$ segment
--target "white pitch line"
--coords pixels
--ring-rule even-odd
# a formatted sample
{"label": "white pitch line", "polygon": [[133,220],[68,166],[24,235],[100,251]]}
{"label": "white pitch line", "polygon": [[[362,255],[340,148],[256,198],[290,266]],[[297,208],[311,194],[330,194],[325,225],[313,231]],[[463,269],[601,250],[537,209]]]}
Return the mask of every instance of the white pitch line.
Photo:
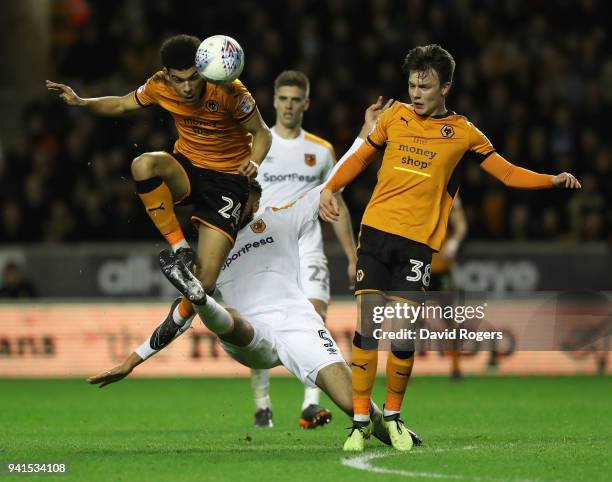
{"label": "white pitch line", "polygon": [[[439,479],[455,479],[487,481],[502,480],[508,480],[507,478],[501,479],[494,477],[477,477],[470,475],[447,474],[435,472],[425,472],[386,468],[374,466],[370,464],[375,460],[402,455],[408,455],[400,453],[375,452],[354,457],[341,459],[341,464],[348,467],[373,473],[400,475],[406,477],[415,477]],[[429,450],[426,448],[421,448],[409,453],[409,456],[428,452],[439,453],[453,451],[458,451],[493,448],[507,448],[511,445],[470,445],[462,447],[452,448],[436,448]],[[537,482],[533,480],[517,479],[512,479],[516,482]]]}

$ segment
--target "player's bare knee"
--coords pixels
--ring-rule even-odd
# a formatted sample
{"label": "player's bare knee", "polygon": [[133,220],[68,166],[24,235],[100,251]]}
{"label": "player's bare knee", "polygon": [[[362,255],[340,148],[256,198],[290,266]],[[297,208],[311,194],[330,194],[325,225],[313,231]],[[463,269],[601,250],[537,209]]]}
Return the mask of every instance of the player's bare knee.
{"label": "player's bare knee", "polygon": [[227,308],[227,310],[233,320],[233,327],[231,331],[220,336],[220,339],[233,345],[242,347],[247,346],[251,343],[255,334],[253,326],[245,320],[234,310]]}
{"label": "player's bare knee", "polygon": [[234,331],[243,333],[251,335],[251,340],[254,333],[254,329],[250,323],[243,318],[234,310],[230,308],[226,308],[232,317],[234,322]]}
{"label": "player's bare knee", "polygon": [[155,156],[151,153],[144,153],[132,160],[131,171],[134,178],[139,179],[145,179],[157,175],[157,161]]}

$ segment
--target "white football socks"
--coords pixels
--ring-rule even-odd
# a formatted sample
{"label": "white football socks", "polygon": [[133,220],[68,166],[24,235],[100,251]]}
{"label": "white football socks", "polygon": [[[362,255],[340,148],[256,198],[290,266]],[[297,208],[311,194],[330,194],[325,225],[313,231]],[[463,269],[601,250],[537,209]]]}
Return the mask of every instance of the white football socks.
{"label": "white football socks", "polygon": [[375,422],[384,416],[380,409],[375,402],[371,400],[371,406],[369,414],[354,414],[353,420],[359,422],[369,422],[372,418]]}
{"label": "white football socks", "polygon": [[206,304],[193,304],[195,310],[199,315],[204,325],[217,335],[222,335],[232,331],[235,322],[229,312],[218,303],[210,296],[206,295]]}
{"label": "white football socks", "polygon": [[186,321],[190,318],[193,319],[193,315],[188,316],[190,317],[185,318],[181,316],[179,306],[180,308],[180,302],[174,309],[172,315],[172,321],[179,326],[183,326]]}
{"label": "white football socks", "polygon": [[178,242],[171,245],[171,247],[174,253],[175,253],[181,248],[189,248],[189,245],[186,239],[182,239],[182,240]]}
{"label": "white football socks", "polygon": [[[135,350],[136,354],[143,360],[145,360],[149,358],[159,351],[151,348],[151,337],[149,337]],[[177,332],[174,338],[175,339],[183,333],[190,327],[195,315],[192,315],[183,321],[181,328]],[[178,324],[175,319],[173,313],[173,321]]]}
{"label": "white football socks", "polygon": [[251,369],[251,382],[256,410],[272,408],[271,401],[269,394],[269,370],[265,369]]}
{"label": "white football socks", "polygon": [[369,422],[370,420],[370,414],[354,414],[353,419],[354,421],[361,422]]}
{"label": "white football socks", "polygon": [[319,405],[320,401],[320,397],[321,391],[319,388],[315,387],[316,388],[305,387],[304,394],[304,398],[301,409],[303,410],[307,407],[312,404]]}
{"label": "white football socks", "polygon": [[393,411],[385,409],[383,411],[383,415],[384,417],[388,417],[393,416],[400,413],[400,411]]}

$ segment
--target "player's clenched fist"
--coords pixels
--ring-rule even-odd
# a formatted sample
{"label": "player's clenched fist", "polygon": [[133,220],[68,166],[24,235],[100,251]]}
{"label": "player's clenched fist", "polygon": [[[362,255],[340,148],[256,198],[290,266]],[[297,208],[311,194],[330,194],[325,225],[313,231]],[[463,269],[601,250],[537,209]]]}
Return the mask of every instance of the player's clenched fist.
{"label": "player's clenched fist", "polygon": [[84,104],[84,101],[76,94],[72,88],[64,84],[57,83],[47,80],[46,81],[46,85],[48,90],[57,92],[60,98],[65,102],[70,105],[75,106],[80,106]]}

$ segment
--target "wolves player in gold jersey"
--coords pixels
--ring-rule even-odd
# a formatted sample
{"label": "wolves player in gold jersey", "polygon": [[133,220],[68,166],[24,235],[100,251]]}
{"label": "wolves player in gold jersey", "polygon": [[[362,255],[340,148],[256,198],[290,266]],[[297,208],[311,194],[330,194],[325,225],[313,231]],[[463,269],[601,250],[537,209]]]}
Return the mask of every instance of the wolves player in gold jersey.
{"label": "wolves player in gold jersey", "polygon": [[[173,205],[180,203],[191,203],[195,205],[191,218],[198,231],[198,254],[197,275],[206,290],[212,292],[222,265],[234,244],[242,211],[249,196],[248,178],[255,175],[271,144],[271,133],[263,121],[253,98],[239,79],[227,84],[215,84],[205,81],[199,74],[195,66],[195,58],[200,40],[194,36],[178,35],[167,39],[161,47],[160,54],[163,67],[135,91],[121,97],[80,98],[69,86],[47,81],[47,88],[56,92],[68,105],[82,107],[100,115],[117,116],[156,104],[172,115],[179,135],[172,152],[146,152],[132,161],[131,169],[137,191],[152,221],[174,250],[190,266],[194,263],[195,254],[189,247],[175,215]],[[212,300],[210,304],[200,308],[206,316],[229,319],[229,314]],[[169,317],[189,316],[190,303],[185,300],[173,306]]]}
{"label": "wolves player in gold jersey", "polygon": [[[510,187],[527,189],[580,188],[579,182],[569,173],[554,175],[539,174],[512,164],[498,154],[483,133],[464,117],[447,109],[446,100],[452,85],[455,62],[450,53],[437,45],[414,47],[404,60],[403,71],[407,76],[411,104],[397,103],[382,114],[367,140],[340,168],[328,182],[320,197],[320,214],[324,220],[334,222],[338,215],[338,206],[332,194],[348,184],[374,160],[379,152],[384,152],[376,186],[363,216],[358,246],[357,280],[355,292],[358,303],[358,320],[352,348],[352,371],[354,423],[343,449],[351,451],[363,450],[365,436],[361,429],[369,423],[369,402],[377,367],[377,340],[372,335],[369,312],[363,303],[383,304],[392,296],[402,298],[401,292],[422,292],[429,283],[432,253],[439,250],[445,237],[449,213],[459,190],[461,171],[471,163],[476,163],[484,170]],[[399,450],[411,450],[412,441],[400,418],[400,409],[414,362],[414,352],[392,342],[387,361],[387,393],[384,413],[394,447]],[[415,296],[402,297],[407,303],[416,302]]]}

